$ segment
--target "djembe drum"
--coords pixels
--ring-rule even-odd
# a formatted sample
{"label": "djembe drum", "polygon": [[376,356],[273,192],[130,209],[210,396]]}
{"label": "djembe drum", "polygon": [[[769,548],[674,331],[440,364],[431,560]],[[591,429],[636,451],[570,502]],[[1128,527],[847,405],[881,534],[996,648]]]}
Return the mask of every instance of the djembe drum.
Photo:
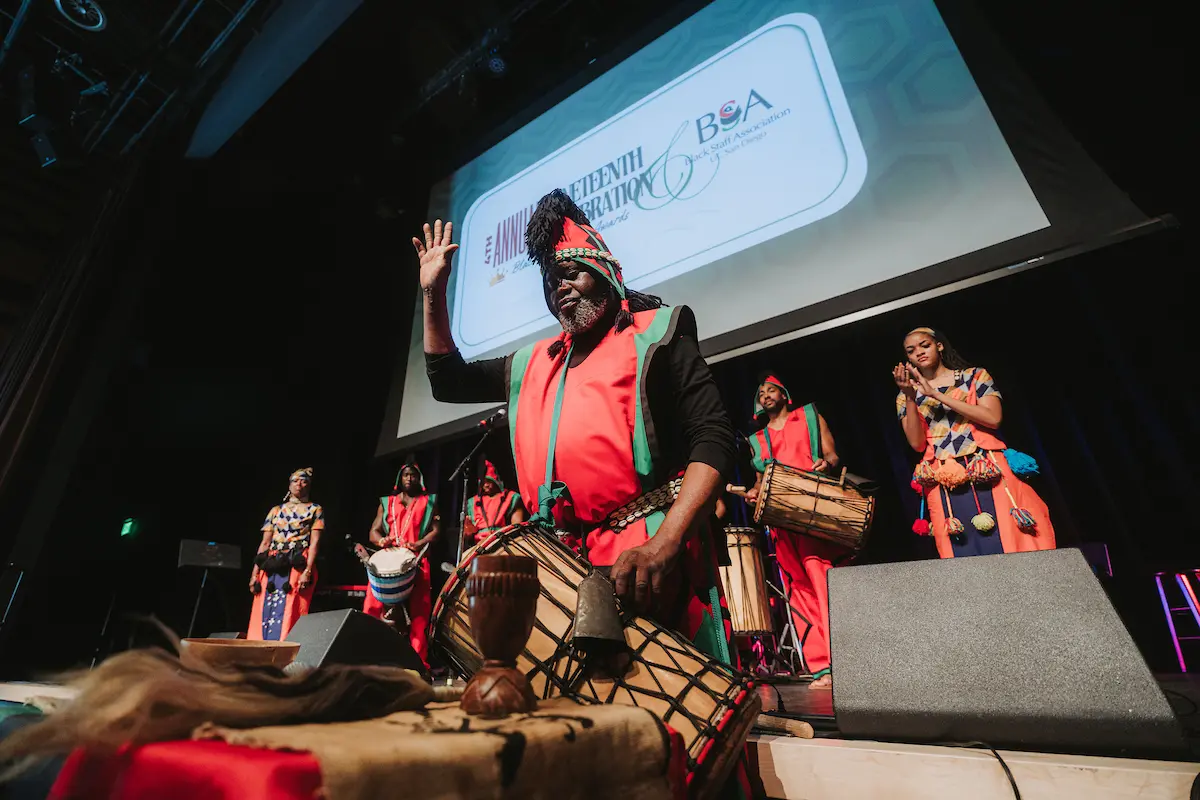
{"label": "djembe drum", "polygon": [[633,662],[620,678],[596,677],[572,645],[578,589],[592,568],[549,533],[532,524],[523,522],[488,535],[469,551],[441,591],[432,614],[432,640],[461,675],[473,675],[483,662],[471,632],[465,585],[473,559],[483,554],[527,555],[537,560],[540,591],[534,628],[517,662],[539,699],[565,695],[586,703],[617,703],[647,708],[680,734],[686,743],[689,795],[701,799],[718,790],[736,762],[761,706],[750,680],[705,654],[682,636],[642,617],[625,618],[624,635]]}
{"label": "djembe drum", "polygon": [[766,590],[763,561],[759,543],[764,537],[760,529],[739,527],[728,527],[724,530],[731,564],[719,568],[734,633],[738,635],[770,635],[773,631],[769,603]]}
{"label": "djembe drum", "polygon": [[799,470],[777,462],[769,462],[766,467],[754,513],[754,521],[759,524],[792,530],[855,550],[862,549],[873,519],[875,500],[846,480],[844,470],[839,480],[821,473]]}
{"label": "djembe drum", "polygon": [[379,602],[386,606],[393,606],[405,602],[411,594],[420,563],[418,554],[404,547],[393,547],[377,551],[369,558],[368,581],[370,591]]}

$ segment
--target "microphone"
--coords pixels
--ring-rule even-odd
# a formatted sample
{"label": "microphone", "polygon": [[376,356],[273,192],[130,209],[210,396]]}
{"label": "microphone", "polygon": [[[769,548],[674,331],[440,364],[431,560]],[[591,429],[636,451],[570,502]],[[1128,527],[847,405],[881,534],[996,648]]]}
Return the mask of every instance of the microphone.
{"label": "microphone", "polygon": [[479,422],[478,426],[489,430],[498,426],[506,423],[507,413],[506,408],[501,408],[485,419]]}

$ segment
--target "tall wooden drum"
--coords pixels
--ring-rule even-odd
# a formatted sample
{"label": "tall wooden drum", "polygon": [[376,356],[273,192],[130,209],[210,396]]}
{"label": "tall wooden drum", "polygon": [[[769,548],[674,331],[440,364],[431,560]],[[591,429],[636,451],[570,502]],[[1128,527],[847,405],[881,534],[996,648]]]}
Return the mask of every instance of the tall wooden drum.
{"label": "tall wooden drum", "polygon": [[736,635],[767,635],[773,632],[766,589],[761,545],[764,535],[758,528],[726,527],[725,532],[731,564],[719,570],[731,619],[733,631]]}

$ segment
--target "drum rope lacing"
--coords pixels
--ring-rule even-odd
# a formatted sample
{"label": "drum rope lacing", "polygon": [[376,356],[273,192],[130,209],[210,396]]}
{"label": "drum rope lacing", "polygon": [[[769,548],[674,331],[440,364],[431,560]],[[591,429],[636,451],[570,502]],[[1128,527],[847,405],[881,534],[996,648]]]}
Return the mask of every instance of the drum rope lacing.
{"label": "drum rope lacing", "polygon": [[[679,657],[694,658],[679,635],[665,628],[645,629],[636,617],[626,623],[642,635],[643,642],[629,651],[640,656],[652,644],[657,644],[671,664],[654,663],[663,672],[683,679],[687,686],[685,691],[671,693],[654,672],[647,671],[658,689],[630,684],[620,680],[612,682],[606,698],[595,683],[585,677],[586,664],[580,659],[569,641],[560,642],[547,659],[541,659],[526,648],[522,655],[535,665],[526,677],[541,673],[547,681],[540,700],[559,695],[567,695],[587,704],[611,703],[620,692],[627,692],[633,705],[639,706],[638,697],[666,702],[670,710],[662,718],[667,724],[674,715],[686,718],[699,736],[688,750],[688,770],[695,771],[698,765],[697,750],[720,733],[719,724],[714,724],[713,715],[722,718],[729,709],[722,702],[747,689],[748,677],[715,660],[706,663],[698,673],[682,664]],[[527,531],[525,537],[510,535],[517,529],[508,529],[494,538],[503,539],[504,552],[531,556],[539,562],[539,570],[545,570],[563,582],[570,583],[568,573],[558,565],[538,556],[538,548],[533,546],[538,540],[553,541],[552,534],[544,530]],[[472,674],[480,663],[471,664],[459,656],[463,650],[470,650],[481,660],[473,641],[454,635],[449,642],[441,643],[443,653],[463,672]],[[714,707],[712,715],[703,717],[689,711],[679,698],[693,691],[708,697]],[[705,676],[721,671],[734,679],[728,691],[719,692],[705,682]],[[573,615],[575,610],[562,603],[546,586],[540,586],[540,596],[566,614]],[[535,628],[550,639],[557,639],[556,633],[536,618]],[[569,562],[578,580],[587,575],[587,571],[582,562]],[[447,607],[441,605],[434,613],[433,627],[436,633]],[[462,580],[470,569],[463,566],[456,570],[453,577]],[[464,604],[465,594],[458,597],[458,604]],[[591,691],[590,695],[579,691],[585,686]],[[492,540],[486,540],[479,546],[484,547]]]}

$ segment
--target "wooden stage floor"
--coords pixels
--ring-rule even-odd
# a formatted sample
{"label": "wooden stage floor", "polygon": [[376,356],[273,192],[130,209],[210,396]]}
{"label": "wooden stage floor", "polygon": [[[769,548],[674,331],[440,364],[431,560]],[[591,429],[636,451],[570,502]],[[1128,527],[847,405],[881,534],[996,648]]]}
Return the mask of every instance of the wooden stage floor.
{"label": "wooden stage floor", "polygon": [[[780,800],[1008,800],[1016,796],[1000,762],[990,751],[953,747],[843,739],[837,734],[833,712],[833,693],[827,689],[810,689],[806,682],[792,681],[759,685],[764,711],[800,717],[813,723],[817,735],[812,741],[757,733],[751,736],[750,753],[767,797]],[[1008,768],[1023,800],[1186,800],[1200,769],[1200,680],[1189,675],[1158,675],[1158,680],[1188,734],[1193,762],[1175,762],[1000,750],[998,754]]]}

